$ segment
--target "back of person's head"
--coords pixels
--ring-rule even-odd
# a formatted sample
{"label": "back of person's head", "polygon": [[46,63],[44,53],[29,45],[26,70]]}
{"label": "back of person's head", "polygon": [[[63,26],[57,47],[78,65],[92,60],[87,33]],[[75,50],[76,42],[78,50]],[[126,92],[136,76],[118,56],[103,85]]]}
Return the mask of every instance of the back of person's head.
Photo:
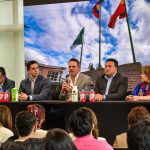
{"label": "back of person's head", "polygon": [[148,78],[150,81],[150,66],[144,66],[143,68],[142,66],[142,71]]}
{"label": "back of person's head", "polygon": [[45,110],[43,106],[39,104],[30,104],[32,105],[28,105],[27,108],[28,111],[33,112],[37,119],[37,128],[41,128],[42,123],[45,121]]}
{"label": "back of person's head", "polygon": [[146,120],[144,121],[138,122],[138,123],[134,125],[128,130],[127,137],[128,149],[131,150],[150,150],[150,122]]}
{"label": "back of person's head", "polygon": [[113,62],[114,62],[114,66],[117,67],[118,67],[118,61],[117,60],[113,58],[108,58],[110,59],[107,59],[105,63],[110,61]]}
{"label": "back of person's head", "polygon": [[6,76],[6,73],[4,67],[0,67],[0,73],[2,76]]}
{"label": "back of person's head", "polygon": [[34,60],[30,61],[26,64],[27,71],[29,71],[31,65],[34,64],[38,64],[38,62]]}
{"label": "back of person's head", "polygon": [[31,112],[27,111],[23,111],[19,112],[16,116],[15,120],[15,124],[18,134],[23,137],[30,135],[30,133],[31,133],[33,129],[36,124],[37,120],[35,115]]}
{"label": "back of person's head", "polygon": [[135,124],[146,119],[149,120],[150,120],[150,118],[148,110],[143,106],[138,106],[133,108],[132,108],[128,115],[128,123],[129,127],[130,127]]}
{"label": "back of person's head", "polygon": [[10,107],[8,107],[4,105],[0,105],[0,122],[2,125],[3,126],[6,128],[10,129],[11,131],[12,129],[12,114],[9,108]]}
{"label": "back of person's head", "polygon": [[97,138],[99,134],[98,127],[97,123],[97,119],[94,113],[90,108],[83,107],[81,108],[80,108],[72,113],[69,118],[69,126],[70,132],[74,132],[73,133],[76,137],[80,137],[91,134],[92,130],[94,130],[94,128],[97,128],[97,130],[95,132],[95,137]]}
{"label": "back of person's head", "polygon": [[77,149],[70,137],[65,131],[61,129],[56,128],[54,129],[49,130],[46,136],[45,141],[45,150],[77,150]]}

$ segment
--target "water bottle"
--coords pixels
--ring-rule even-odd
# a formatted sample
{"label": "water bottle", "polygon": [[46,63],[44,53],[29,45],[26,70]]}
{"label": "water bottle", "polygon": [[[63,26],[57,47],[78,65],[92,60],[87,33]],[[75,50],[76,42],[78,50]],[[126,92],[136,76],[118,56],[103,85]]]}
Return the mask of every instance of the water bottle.
{"label": "water bottle", "polygon": [[72,91],[72,97],[71,95],[72,102],[78,102],[78,89],[76,85],[74,85]]}
{"label": "water bottle", "polygon": [[91,89],[89,95],[89,101],[91,102],[95,102],[95,93],[94,89]]}
{"label": "water bottle", "polygon": [[85,89],[82,89],[80,92],[80,102],[86,102],[86,93]]}
{"label": "water bottle", "polygon": [[19,101],[18,100],[18,89],[17,88],[13,88],[12,90],[11,88],[11,98],[13,102]]}

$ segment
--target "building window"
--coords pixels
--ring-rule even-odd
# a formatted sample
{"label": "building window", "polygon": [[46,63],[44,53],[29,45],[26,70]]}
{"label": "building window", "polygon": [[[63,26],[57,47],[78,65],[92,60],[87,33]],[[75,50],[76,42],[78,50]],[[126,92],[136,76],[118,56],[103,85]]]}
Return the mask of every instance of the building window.
{"label": "building window", "polygon": [[59,75],[60,77],[59,72],[51,72],[49,71],[47,76],[50,80],[52,82],[59,82]]}

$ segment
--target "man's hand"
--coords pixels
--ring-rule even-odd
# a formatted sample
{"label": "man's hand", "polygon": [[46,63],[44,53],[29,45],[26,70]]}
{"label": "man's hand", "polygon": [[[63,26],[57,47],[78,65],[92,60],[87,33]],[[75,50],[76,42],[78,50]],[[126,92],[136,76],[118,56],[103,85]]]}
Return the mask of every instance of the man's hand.
{"label": "man's hand", "polygon": [[136,96],[130,95],[126,97],[126,101],[140,101],[140,96]]}
{"label": "man's hand", "polygon": [[62,84],[62,88],[61,90],[62,94],[64,91],[71,92],[72,92],[72,86],[69,84],[65,82]]}
{"label": "man's hand", "polygon": [[19,99],[20,101],[24,101],[28,99],[28,95],[24,93],[21,92],[21,94],[19,94]]}
{"label": "man's hand", "polygon": [[126,95],[126,99],[125,97],[126,101],[133,101],[133,95],[128,95],[127,97]]}
{"label": "man's hand", "polygon": [[104,100],[104,95],[100,94],[96,94],[95,97],[96,102],[97,101],[101,101]]}

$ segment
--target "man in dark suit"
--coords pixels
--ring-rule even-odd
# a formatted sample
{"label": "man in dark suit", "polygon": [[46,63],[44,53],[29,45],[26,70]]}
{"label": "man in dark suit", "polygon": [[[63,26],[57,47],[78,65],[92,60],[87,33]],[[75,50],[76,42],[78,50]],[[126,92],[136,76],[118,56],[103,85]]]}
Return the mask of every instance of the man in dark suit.
{"label": "man in dark suit", "polygon": [[15,82],[14,81],[7,78],[6,75],[5,69],[2,67],[0,67],[0,92],[11,92],[11,89],[15,87]]}
{"label": "man in dark suit", "polygon": [[19,93],[19,99],[20,101],[31,100],[50,100],[51,98],[51,85],[49,80],[41,75],[39,75],[39,67],[38,62],[34,61],[29,61],[27,64],[27,70],[29,74],[29,77],[21,81],[19,91],[20,95]]}
{"label": "man in dark suit", "polygon": [[127,93],[128,83],[128,79],[117,72],[118,68],[118,61],[112,58],[111,58],[107,60],[105,64],[105,74],[101,75],[103,76],[98,77],[96,83],[95,87],[95,91],[96,93],[95,98],[97,101],[108,100],[123,100],[125,97]]}
{"label": "man in dark suit", "polygon": [[89,94],[89,90],[94,87],[94,83],[92,79],[88,76],[80,72],[80,64],[78,60],[74,58],[73,58],[69,60],[68,65],[69,72],[69,76],[63,84],[61,90],[59,97],[59,99],[64,100],[64,99],[68,101],[71,101],[71,95],[73,86],[76,85],[78,89],[79,93],[84,87],[85,92],[86,90],[87,95]]}

